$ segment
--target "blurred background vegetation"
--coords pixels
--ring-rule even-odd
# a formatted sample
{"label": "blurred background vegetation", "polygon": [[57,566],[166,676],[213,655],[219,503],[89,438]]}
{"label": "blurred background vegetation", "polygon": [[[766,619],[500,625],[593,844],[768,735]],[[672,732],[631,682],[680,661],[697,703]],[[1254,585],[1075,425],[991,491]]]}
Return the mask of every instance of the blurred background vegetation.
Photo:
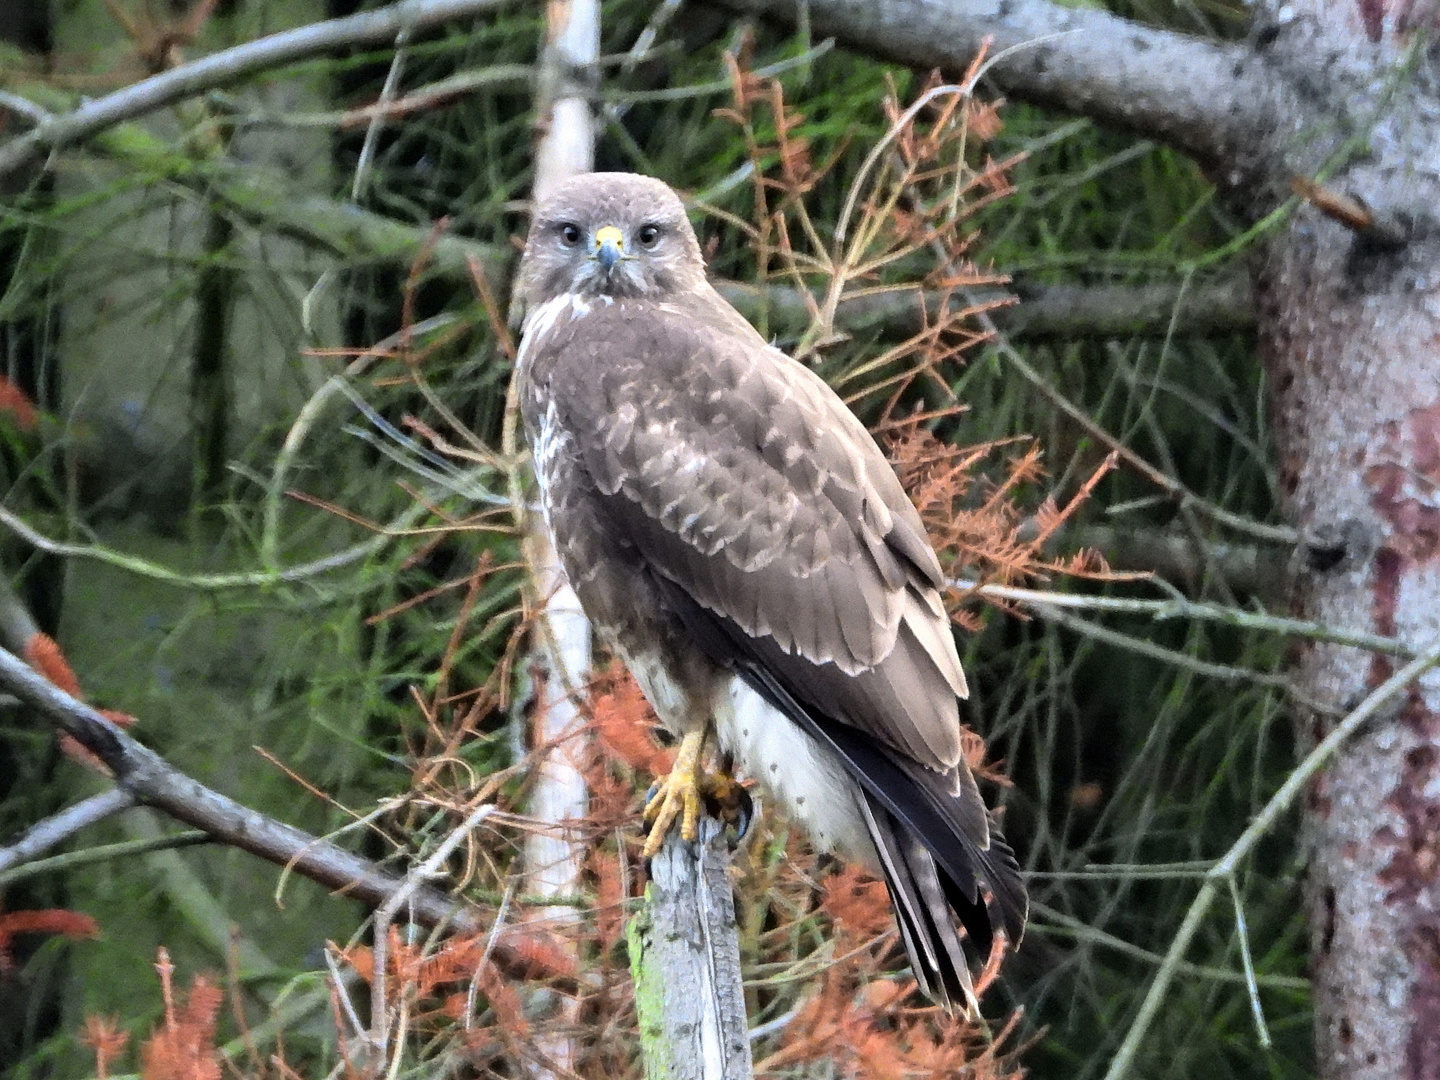
{"label": "blurred background vegetation", "polygon": [[[459,439],[437,401],[491,450],[501,443],[510,357],[463,257],[477,255],[501,307],[531,180],[533,73],[544,27],[537,8],[518,4],[409,42],[397,93],[476,73],[467,87],[382,127],[361,170],[367,124],[347,112],[374,102],[393,63],[389,47],[332,55],[198,96],[5,179],[0,221],[0,337],[6,378],[38,407],[33,424],[13,408],[0,415],[4,510],[69,551],[49,554],[10,528],[0,531],[4,572],[42,629],[58,638],[90,700],[137,715],[136,736],[193,776],[253,807],[397,865],[449,822],[439,790],[462,792],[524,760],[521,555],[506,512],[503,461],[441,454],[404,417]],[[1285,639],[1212,621],[1084,611],[1049,619],[968,603],[979,628],[961,643],[973,691],[965,712],[1013,783],[991,791],[1033,886],[1033,929],[985,1000],[1000,1020],[1019,1007],[1023,1064],[1035,1078],[1096,1076],[1111,1057],[1206,865],[1226,850],[1295,763],[1280,667]],[[61,907],[95,917],[97,940],[17,936],[0,977],[0,1068],[15,1078],[93,1075],[94,1054],[78,1040],[86,1015],[112,1015],[139,1039],[162,1015],[154,955],[165,944],[183,981],[204,969],[230,980],[256,1038],[304,1075],[322,1076],[338,1059],[325,945],[362,934],[359,905],[223,847],[114,849],[179,830],[150,811],[129,810],[68,844],[84,860],[0,875],[4,912]],[[1014,494],[1022,507],[1070,498],[1110,450],[1057,402],[1062,398],[1194,494],[1246,519],[1272,520],[1276,495],[1258,365],[1242,300],[1207,324],[1172,302],[1125,330],[1064,321],[1012,335],[1032,382],[1004,349],[981,345],[942,371],[966,411],[934,421],[935,435],[959,445],[1033,435],[1048,475]],[[779,78],[814,162],[836,161],[805,202],[826,236],[863,158],[890,127],[880,103],[890,84],[908,102],[926,77],[694,3],[620,0],[603,4],[597,167],[656,174],[687,194],[715,276],[753,282],[761,270],[742,227],[754,211],[753,165],[738,126],[714,113],[732,103],[726,55]],[[1204,176],[1177,153],[1031,107],[1003,106],[1003,129],[974,153],[1009,159],[1014,192],[973,215],[970,257],[1039,299],[1056,286],[1150,289],[1181,299],[1231,280],[1245,251]],[[1304,1076],[1313,1071],[1297,844],[1290,821],[1268,838],[1238,883],[1272,1047],[1259,1049],[1233,906],[1215,909],[1144,1045],[1146,1077]],[[1260,536],[1216,526],[1125,465],[1105,476],[1056,548],[1098,547],[1119,568],[1159,571],[1158,580],[1110,586],[1116,596],[1204,598],[1240,610],[1277,599],[1283,565]],[[155,45],[190,9],[160,1],[0,3],[2,88],[57,111],[169,63]],[[806,994],[784,971],[827,957],[818,863],[772,819],[739,887],[760,1023],[785,1016]],[[0,842],[101,786],[23,708],[0,711]],[[197,25],[187,58],[356,9],[348,0],[220,0]],[[1112,4],[1143,20],[1224,38],[1244,31],[1241,3]],[[522,817],[491,828],[466,869],[477,900],[499,911]],[[444,1058],[434,1029],[414,1045],[406,1071],[519,1075],[506,1057]],[[882,322],[825,348],[822,369],[837,373],[890,342]],[[639,1075],[632,1045],[612,1031],[598,1035],[613,1075]],[[349,561],[284,581],[263,574],[339,553]],[[759,312],[765,332],[792,346],[804,328]],[[542,990],[514,987],[536,1024],[551,1006]],[[524,769],[510,773],[500,798],[523,807]],[[441,703],[438,727],[466,734],[446,747],[420,702]],[[825,1063],[797,1061],[774,1075],[829,1076]],[[649,778],[624,771],[624,816]],[[785,1043],[783,1024],[755,1044],[757,1061]],[[1037,586],[1099,594],[1097,584],[1054,579]],[[939,409],[945,394],[917,383],[913,401]],[[227,1010],[219,1041],[240,1038]]]}

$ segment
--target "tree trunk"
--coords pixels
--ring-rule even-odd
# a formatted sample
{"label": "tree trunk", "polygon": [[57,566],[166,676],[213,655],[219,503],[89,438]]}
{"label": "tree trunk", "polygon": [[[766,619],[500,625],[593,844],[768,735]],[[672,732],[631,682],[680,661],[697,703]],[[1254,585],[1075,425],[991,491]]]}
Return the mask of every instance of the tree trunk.
{"label": "tree trunk", "polygon": [[[1279,64],[1318,74],[1348,100],[1351,117],[1379,109],[1381,118],[1369,135],[1369,152],[1326,183],[1397,220],[1409,235],[1401,244],[1378,241],[1304,206],[1270,245],[1259,279],[1261,345],[1271,379],[1280,473],[1291,516],[1308,540],[1308,554],[1297,575],[1297,607],[1328,625],[1391,635],[1425,649],[1440,639],[1440,237],[1431,221],[1405,221],[1412,207],[1440,208],[1440,106],[1432,69],[1401,70],[1409,43],[1363,4],[1354,7],[1313,0],[1273,44]],[[1312,860],[1309,891],[1318,1060],[1321,1077],[1440,1077],[1440,787],[1440,678],[1433,674],[1412,687],[1398,715],[1356,738],[1312,790],[1304,823]],[[1391,673],[1388,659],[1354,649],[1317,644],[1299,655],[1297,677],[1304,694],[1323,706],[1344,709]],[[1323,738],[1329,718],[1319,709],[1302,718],[1302,743]]]}

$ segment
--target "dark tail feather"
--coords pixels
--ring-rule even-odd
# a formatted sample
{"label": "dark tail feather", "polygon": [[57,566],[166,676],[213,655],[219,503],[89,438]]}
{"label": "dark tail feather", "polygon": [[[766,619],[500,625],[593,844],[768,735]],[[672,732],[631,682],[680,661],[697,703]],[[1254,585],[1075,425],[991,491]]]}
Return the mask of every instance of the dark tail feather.
{"label": "dark tail feather", "polygon": [[952,920],[947,894],[955,888],[946,875],[938,873],[935,862],[927,848],[899,823],[873,796],[861,792],[861,803],[871,837],[875,845],[911,968],[922,992],[951,1014],[959,1010],[968,1016],[978,1016],[978,1005],[965,957]]}
{"label": "dark tail feather", "polygon": [[[924,844],[938,866],[944,890],[966,929],[977,952],[982,958],[989,955],[995,921],[982,889],[988,890],[1010,945],[1017,945],[1023,933],[1028,910],[1026,891],[1015,856],[975,795],[975,813],[984,816],[972,822],[949,792],[950,779],[913,763],[904,763],[863,733],[839,724],[818,722],[807,714],[800,724],[834,748],[870,798],[889,812],[898,826]],[[988,834],[988,843],[983,848],[975,833]]]}

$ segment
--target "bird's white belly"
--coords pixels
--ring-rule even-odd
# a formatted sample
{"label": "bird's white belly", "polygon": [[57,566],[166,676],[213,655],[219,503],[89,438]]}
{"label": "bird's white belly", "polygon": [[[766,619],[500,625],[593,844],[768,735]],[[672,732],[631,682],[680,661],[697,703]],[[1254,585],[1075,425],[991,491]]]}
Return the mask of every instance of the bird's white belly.
{"label": "bird's white belly", "polygon": [[745,773],[753,777],[790,818],[806,830],[817,847],[861,863],[878,873],[878,859],[858,802],[861,796],[857,783],[849,777],[835,753],[819,745],[782,713],[772,707],[739,677],[733,677],[715,704],[716,731],[722,748],[733,755]]}

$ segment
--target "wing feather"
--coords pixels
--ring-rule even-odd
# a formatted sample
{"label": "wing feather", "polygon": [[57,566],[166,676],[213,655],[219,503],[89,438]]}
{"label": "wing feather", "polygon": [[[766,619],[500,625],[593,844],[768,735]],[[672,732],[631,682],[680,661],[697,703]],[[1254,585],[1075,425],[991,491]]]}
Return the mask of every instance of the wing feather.
{"label": "wing feather", "polygon": [[818,376],[770,346],[711,295],[656,303],[630,300],[593,308],[581,318],[555,321],[543,343],[548,393],[569,429],[618,530],[637,546],[654,571],[786,658],[786,676],[830,714],[934,769],[949,770],[959,761],[959,721],[954,695],[965,692],[964,678],[937,588],[942,576],[917,514],[870,435]]}

